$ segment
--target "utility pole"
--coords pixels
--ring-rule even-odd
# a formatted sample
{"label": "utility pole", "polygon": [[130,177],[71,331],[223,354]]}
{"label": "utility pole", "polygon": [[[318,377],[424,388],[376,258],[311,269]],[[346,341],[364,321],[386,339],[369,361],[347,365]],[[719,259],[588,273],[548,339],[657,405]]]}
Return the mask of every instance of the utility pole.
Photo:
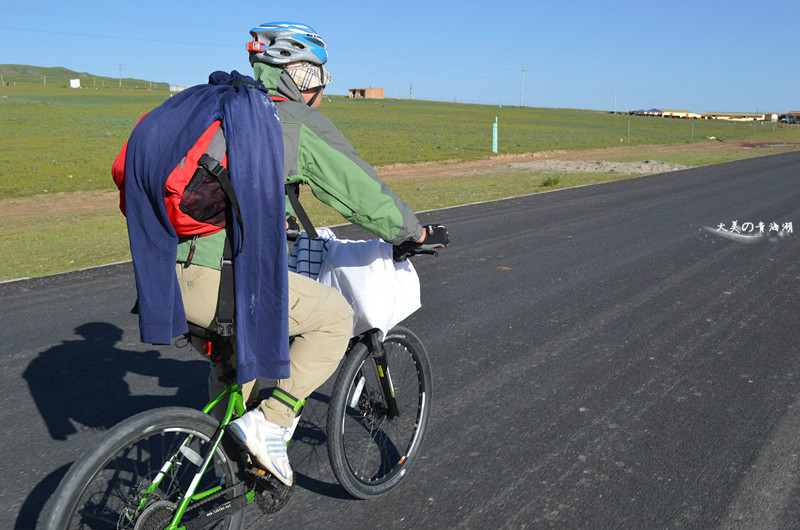
{"label": "utility pole", "polygon": [[122,66],[123,65],[119,64],[119,85],[120,89],[122,85]]}
{"label": "utility pole", "polygon": [[525,73],[526,69],[524,65],[523,67],[522,72],[522,85],[520,101],[520,107],[524,107],[524,85]]}

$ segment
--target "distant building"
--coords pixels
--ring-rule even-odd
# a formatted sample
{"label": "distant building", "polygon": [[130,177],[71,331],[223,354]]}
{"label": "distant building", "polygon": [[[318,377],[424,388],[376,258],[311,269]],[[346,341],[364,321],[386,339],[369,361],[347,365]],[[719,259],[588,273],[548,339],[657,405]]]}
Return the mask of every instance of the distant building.
{"label": "distant building", "polygon": [[650,116],[676,118],[695,119],[702,117],[699,114],[684,110],[668,110],[653,108],[655,109],[643,110],[637,110],[628,112],[631,115]]}
{"label": "distant building", "polygon": [[350,88],[348,97],[352,99],[381,99],[385,97],[383,88],[360,88],[356,89]]}
{"label": "distant building", "polygon": [[785,114],[778,117],[781,123],[796,124],[800,123],[800,111],[790,111]]}
{"label": "distant building", "polygon": [[73,88],[80,88],[80,79],[70,79],[70,87]]}
{"label": "distant building", "polygon": [[736,113],[714,112],[706,112],[701,115],[702,119],[728,120],[731,121],[764,121],[766,117],[765,113]]}
{"label": "distant building", "polygon": [[690,111],[682,110],[662,110],[662,117],[678,118],[691,119],[700,119],[701,115]]}
{"label": "distant building", "polygon": [[671,118],[718,120],[739,121],[784,122],[789,123],[796,122],[800,122],[800,113],[796,112],[790,112],[784,115],[769,112],[761,113],[736,113],[714,112],[706,112],[699,114],[690,111],[682,110],[670,110],[654,108],[647,110],[642,109],[629,111],[628,114],[632,115]]}
{"label": "distant building", "polygon": [[189,88],[189,86],[181,85],[174,85],[170,84],[169,87],[169,91],[175,93],[180,92],[188,88]]}

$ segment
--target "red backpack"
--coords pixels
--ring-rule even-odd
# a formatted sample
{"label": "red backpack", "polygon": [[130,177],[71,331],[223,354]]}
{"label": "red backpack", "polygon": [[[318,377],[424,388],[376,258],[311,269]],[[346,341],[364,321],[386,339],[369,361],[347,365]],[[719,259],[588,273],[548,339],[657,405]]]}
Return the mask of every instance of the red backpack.
{"label": "red backpack", "polygon": [[[227,195],[215,171],[227,168],[226,145],[220,121],[215,121],[202,135],[170,174],[167,179],[165,187],[165,205],[170,220],[178,236],[182,238],[186,237],[210,235],[226,227],[226,217]],[[125,215],[125,160],[127,149],[127,142],[114,161],[112,168],[112,175],[120,191],[120,209]]]}

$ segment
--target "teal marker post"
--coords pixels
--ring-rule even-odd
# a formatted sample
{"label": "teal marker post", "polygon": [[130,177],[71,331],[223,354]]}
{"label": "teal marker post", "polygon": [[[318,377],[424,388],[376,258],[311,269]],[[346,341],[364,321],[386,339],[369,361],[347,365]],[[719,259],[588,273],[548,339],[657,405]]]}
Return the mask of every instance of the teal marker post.
{"label": "teal marker post", "polygon": [[496,119],[493,125],[493,137],[492,150],[495,155],[498,151],[498,129],[497,116]]}

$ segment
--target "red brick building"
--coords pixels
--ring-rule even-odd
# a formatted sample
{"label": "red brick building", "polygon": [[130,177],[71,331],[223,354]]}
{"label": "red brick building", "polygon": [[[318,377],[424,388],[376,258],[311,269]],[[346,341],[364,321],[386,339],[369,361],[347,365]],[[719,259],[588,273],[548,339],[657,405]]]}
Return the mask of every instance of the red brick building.
{"label": "red brick building", "polygon": [[384,88],[358,88],[356,89],[350,88],[348,97],[352,99],[371,99],[375,98],[380,99],[384,98]]}

